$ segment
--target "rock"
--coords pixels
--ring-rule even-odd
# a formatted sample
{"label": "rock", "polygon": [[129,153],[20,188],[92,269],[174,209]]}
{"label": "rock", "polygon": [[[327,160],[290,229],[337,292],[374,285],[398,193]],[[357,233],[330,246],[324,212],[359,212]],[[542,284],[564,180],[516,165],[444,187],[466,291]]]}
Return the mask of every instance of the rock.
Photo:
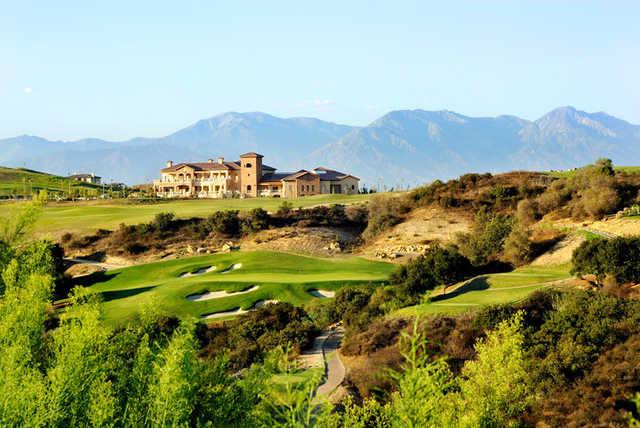
{"label": "rock", "polygon": [[198,247],[196,250],[197,253],[200,254],[204,254],[209,252],[207,248],[202,247]]}

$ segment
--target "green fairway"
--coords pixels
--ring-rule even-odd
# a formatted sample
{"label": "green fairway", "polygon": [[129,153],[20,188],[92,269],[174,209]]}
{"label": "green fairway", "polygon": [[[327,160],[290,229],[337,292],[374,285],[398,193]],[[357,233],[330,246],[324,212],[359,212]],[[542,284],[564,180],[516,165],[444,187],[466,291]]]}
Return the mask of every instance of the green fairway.
{"label": "green fairway", "polygon": [[0,167],[0,196],[29,196],[40,190],[46,190],[51,193],[67,193],[71,191],[75,191],[79,194],[87,194],[97,195],[101,187],[93,184],[81,182],[67,178],[22,168],[12,168]]}
{"label": "green fairway", "polygon": [[511,272],[494,274],[482,275],[452,287],[444,296],[439,296],[430,302],[397,310],[393,315],[404,316],[412,316],[436,313],[456,313],[479,308],[486,305],[516,302],[525,298],[534,291],[552,286],[557,281],[570,278],[568,265],[552,267],[524,267]]}
{"label": "green fairway", "polygon": [[[156,214],[163,212],[173,212],[178,217],[205,217],[215,211],[231,209],[245,211],[259,207],[269,211],[276,211],[285,199],[275,198],[252,198],[248,199],[214,199],[192,200],[170,200],[153,203],[131,203],[127,201],[95,201],[68,203],[52,203],[47,206],[41,218],[36,225],[36,233],[41,236],[50,236],[55,237],[65,232],[88,233],[100,228],[107,229],[115,229],[120,223],[133,224],[150,221]],[[366,194],[348,195],[335,195],[320,195],[295,199],[286,199],[295,207],[306,207],[327,204],[350,204],[367,200],[371,195]]]}
{"label": "green fairway", "polygon": [[[90,278],[90,283],[84,278],[84,285],[101,294],[105,302],[105,318],[110,323],[117,324],[127,321],[146,304],[154,304],[162,313],[184,317],[192,316],[197,317],[207,314],[240,308],[251,309],[257,301],[276,300],[299,305],[314,299],[309,290],[317,289],[334,290],[346,284],[375,283],[385,281],[394,267],[392,264],[355,257],[335,259],[309,257],[284,253],[259,251],[230,253],[186,258],[140,265],[109,271]],[[198,301],[188,300],[187,296],[223,290],[229,292],[250,291],[240,294]],[[181,278],[183,273],[194,272],[215,266],[213,271]],[[240,268],[226,272],[229,267],[240,264]]]}

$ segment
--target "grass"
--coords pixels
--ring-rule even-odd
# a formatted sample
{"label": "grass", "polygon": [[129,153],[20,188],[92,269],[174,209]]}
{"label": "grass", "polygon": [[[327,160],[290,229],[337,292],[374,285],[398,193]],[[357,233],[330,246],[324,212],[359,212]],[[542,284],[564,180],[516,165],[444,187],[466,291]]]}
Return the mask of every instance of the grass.
{"label": "grass", "polygon": [[[581,168],[576,169],[562,170],[558,170],[550,171],[549,174],[550,175],[557,178],[567,178],[571,177],[575,175],[577,170],[580,170]],[[614,169],[616,171],[623,172],[631,174],[640,174],[640,166],[615,166]]]}
{"label": "grass", "polygon": [[100,186],[88,183],[81,182],[67,178],[28,169],[0,167],[0,196],[21,196],[30,195],[39,190],[46,190],[51,193],[67,193],[71,189],[81,192],[97,192],[100,188]]}
{"label": "grass", "polygon": [[[132,203],[128,201],[89,201],[49,204],[35,227],[35,233],[40,236],[47,236],[56,237],[65,232],[84,233],[90,233],[100,228],[114,230],[120,223],[135,224],[149,221],[157,214],[163,212],[173,212],[178,217],[186,218],[191,217],[205,217],[217,210],[236,210],[247,211],[254,208],[260,207],[268,211],[276,211],[284,200],[277,198],[252,198],[248,199],[218,199],[196,200],[170,200],[153,203]],[[327,204],[350,204],[366,200],[371,196],[367,194],[357,195],[337,195],[320,195],[295,199],[286,199],[295,207],[306,207]]]}
{"label": "grass", "polygon": [[517,269],[511,272],[485,275],[479,276],[450,288],[452,290],[443,296],[435,297],[433,301],[401,309],[395,312],[393,316],[418,316],[426,314],[445,313],[457,313],[480,308],[487,305],[511,303],[524,299],[534,291],[551,286],[556,281],[570,278],[568,265],[550,267],[534,267],[530,266]]}
{"label": "grass", "polygon": [[[273,299],[298,305],[308,302],[315,298],[307,291],[314,289],[324,289],[335,290],[347,284],[380,283],[387,279],[394,266],[385,262],[372,261],[357,257],[333,259],[311,257],[275,252],[260,251],[256,252],[238,252],[185,258],[139,265],[100,273],[81,280],[78,284],[88,286],[104,298],[105,319],[108,323],[116,325],[130,321],[145,305],[152,304],[163,313],[180,317],[199,317],[206,314],[231,310],[238,308],[249,309],[258,301]],[[248,293],[196,302],[186,299],[190,295],[213,291],[238,292],[258,285],[258,289]],[[192,272],[215,265],[216,270],[205,274],[183,278],[178,277],[183,273]],[[243,267],[226,273],[220,273],[227,267],[241,262]]]}

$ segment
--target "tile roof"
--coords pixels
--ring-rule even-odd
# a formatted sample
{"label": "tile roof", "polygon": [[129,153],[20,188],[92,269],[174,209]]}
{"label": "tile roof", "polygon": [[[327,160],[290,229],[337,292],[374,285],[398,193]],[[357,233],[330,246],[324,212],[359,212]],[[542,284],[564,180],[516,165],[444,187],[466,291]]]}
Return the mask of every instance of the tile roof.
{"label": "tile roof", "polygon": [[264,156],[255,152],[249,152],[240,155],[240,158],[249,157],[260,157],[260,158],[264,157]]}
{"label": "tile roof", "polygon": [[359,181],[359,178],[350,174],[346,174],[338,171],[329,169],[324,167],[318,167],[313,170],[320,176],[320,181],[337,181],[342,180],[348,177],[352,177]]}
{"label": "tile roof", "polygon": [[288,181],[294,180],[303,176],[309,174],[316,176],[318,175],[314,173],[306,170],[300,170],[287,176],[283,178],[283,180]]}
{"label": "tile roof", "polygon": [[230,162],[226,161],[222,163],[215,161],[213,162],[195,162],[179,163],[170,167],[165,168],[160,171],[165,172],[171,172],[176,171],[181,168],[186,166],[190,167],[196,171],[228,170],[235,170],[240,169],[240,166],[234,162]]}
{"label": "tile roof", "polygon": [[262,182],[274,182],[283,180],[283,179],[292,174],[293,173],[287,172],[283,172],[285,173],[271,173],[263,174],[260,180]]}

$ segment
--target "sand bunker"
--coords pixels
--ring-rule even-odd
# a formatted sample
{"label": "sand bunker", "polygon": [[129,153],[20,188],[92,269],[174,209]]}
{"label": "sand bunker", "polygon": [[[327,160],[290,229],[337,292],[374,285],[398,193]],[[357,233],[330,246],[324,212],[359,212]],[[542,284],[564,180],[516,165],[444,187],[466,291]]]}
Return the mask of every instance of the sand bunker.
{"label": "sand bunker", "polygon": [[224,274],[238,269],[242,267],[242,263],[237,263],[232,265],[220,272],[220,273]]}
{"label": "sand bunker", "polygon": [[260,308],[268,305],[275,304],[279,303],[279,300],[272,299],[270,300],[261,300],[257,301],[254,305],[254,308]]}
{"label": "sand bunker", "polygon": [[178,276],[181,278],[194,276],[201,275],[207,273],[212,272],[216,270],[216,266],[211,266],[203,268],[202,268],[196,271],[183,273]]}
{"label": "sand bunker", "polygon": [[240,308],[236,308],[238,309],[228,311],[212,313],[212,314],[203,315],[202,318],[205,319],[211,319],[222,318],[230,316],[238,315],[243,314],[249,312]]}
{"label": "sand bunker", "polygon": [[315,297],[326,298],[332,298],[335,296],[335,292],[330,290],[316,289],[312,290],[307,291]]}
{"label": "sand bunker", "polygon": [[[243,310],[241,307],[236,309],[227,311],[213,313],[202,316],[202,319],[212,319],[221,318],[238,315],[244,314],[250,311],[248,310]],[[279,303],[279,300],[271,299],[269,300],[260,300],[256,302],[253,306],[254,309],[260,308],[269,305]]]}
{"label": "sand bunker", "polygon": [[202,301],[206,300],[223,298],[237,295],[244,294],[257,290],[260,286],[254,286],[249,289],[237,292],[218,291],[208,292],[200,294],[196,294],[187,296],[187,299],[193,301]]}

